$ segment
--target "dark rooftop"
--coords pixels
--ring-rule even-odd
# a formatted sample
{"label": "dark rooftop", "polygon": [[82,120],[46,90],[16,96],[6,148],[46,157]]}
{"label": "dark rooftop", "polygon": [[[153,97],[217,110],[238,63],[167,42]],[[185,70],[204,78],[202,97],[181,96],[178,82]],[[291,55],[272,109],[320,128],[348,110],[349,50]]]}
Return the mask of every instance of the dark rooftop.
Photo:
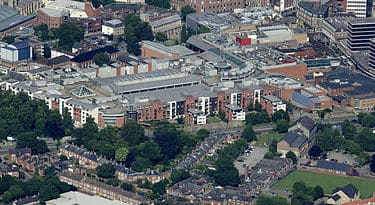
{"label": "dark rooftop", "polygon": [[330,161],[318,161],[316,165],[317,168],[320,168],[333,170],[345,172],[348,172],[350,168],[350,166],[346,164],[339,163]]}
{"label": "dark rooftop", "polygon": [[315,2],[302,1],[298,3],[299,6],[303,8],[309,12],[310,12],[316,15],[322,15],[324,16],[328,14],[328,6],[324,5],[321,5],[316,8],[314,8],[314,4]]}
{"label": "dark rooftop", "polygon": [[101,53],[107,53],[111,54],[119,51],[119,50],[111,46],[104,46],[106,47],[96,49],[94,50],[89,51],[85,53],[80,54],[73,58],[71,61],[81,63],[87,61],[92,60],[96,54]]}
{"label": "dark rooftop", "polygon": [[311,131],[315,128],[316,124],[314,120],[307,116],[303,116],[303,117],[298,119],[294,124],[295,126],[298,122],[299,123],[309,131],[311,132]]}
{"label": "dark rooftop", "polygon": [[299,133],[295,132],[287,132],[283,137],[282,141],[283,140],[284,140],[288,143],[290,147],[300,148],[308,139],[307,137]]}
{"label": "dark rooftop", "polygon": [[339,192],[337,191],[341,191],[343,192],[349,197],[353,199],[354,198],[357,193],[358,195],[358,190],[354,185],[350,184],[347,185],[343,187],[337,187],[337,188],[333,190],[332,194]]}

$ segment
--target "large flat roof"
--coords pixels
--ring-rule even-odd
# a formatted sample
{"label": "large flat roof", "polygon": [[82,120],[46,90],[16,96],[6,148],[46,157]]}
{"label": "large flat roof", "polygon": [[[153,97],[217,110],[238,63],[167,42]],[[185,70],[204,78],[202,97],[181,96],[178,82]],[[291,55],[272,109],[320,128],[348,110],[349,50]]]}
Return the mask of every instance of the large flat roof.
{"label": "large flat roof", "polygon": [[176,101],[183,101],[185,96],[200,97],[214,97],[216,96],[214,92],[210,90],[208,86],[201,84],[197,85],[192,85],[184,87],[173,88],[165,90],[158,90],[140,93],[130,94],[125,95],[125,98],[132,102],[135,102],[138,98],[138,100],[143,99],[156,100],[165,102]]}
{"label": "large flat roof", "polygon": [[62,194],[61,193],[59,198],[53,200],[47,201],[47,204],[56,205],[70,205],[81,204],[100,205],[126,205],[128,204],[117,200],[111,200],[94,195],[94,196],[74,191],[70,191]]}
{"label": "large flat roof", "polygon": [[166,88],[172,88],[176,86],[178,87],[181,86],[186,86],[194,84],[199,84],[201,81],[200,76],[186,76],[188,77],[183,77],[164,80],[142,83],[128,85],[118,86],[114,85],[110,86],[116,93],[125,93],[153,91],[152,90],[162,89],[165,91]]}

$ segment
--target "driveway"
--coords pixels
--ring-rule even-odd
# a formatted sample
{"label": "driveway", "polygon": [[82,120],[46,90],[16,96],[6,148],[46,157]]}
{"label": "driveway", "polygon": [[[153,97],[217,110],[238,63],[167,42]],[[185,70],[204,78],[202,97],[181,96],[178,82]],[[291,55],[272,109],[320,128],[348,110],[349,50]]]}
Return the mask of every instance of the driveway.
{"label": "driveway", "polygon": [[[254,147],[252,153],[248,153],[248,154],[245,153],[239,157],[238,158],[234,163],[235,167],[239,170],[239,174],[242,175],[244,175],[244,171],[246,166],[248,166],[250,168],[254,166],[260,161],[264,158],[264,154],[268,151],[268,148],[260,147]],[[245,168],[244,166],[245,163]]]}

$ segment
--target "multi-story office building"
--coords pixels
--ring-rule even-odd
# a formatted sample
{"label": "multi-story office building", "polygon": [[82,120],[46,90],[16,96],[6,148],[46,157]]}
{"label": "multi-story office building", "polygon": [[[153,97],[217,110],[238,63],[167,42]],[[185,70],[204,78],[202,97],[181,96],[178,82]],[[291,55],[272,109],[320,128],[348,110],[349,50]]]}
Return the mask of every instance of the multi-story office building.
{"label": "multi-story office building", "polygon": [[373,0],[347,0],[346,8],[346,12],[355,14],[355,16],[361,18],[365,18],[371,16],[372,12],[372,8]]}
{"label": "multi-story office building", "polygon": [[369,54],[369,67],[368,65],[369,71],[371,71],[375,73],[375,39],[371,39],[371,41],[369,51],[370,51]]}
{"label": "multi-story office building", "polygon": [[363,19],[352,19],[348,21],[348,36],[347,45],[349,50],[352,51],[368,50],[370,45],[370,40],[375,37],[375,18],[367,18]]}

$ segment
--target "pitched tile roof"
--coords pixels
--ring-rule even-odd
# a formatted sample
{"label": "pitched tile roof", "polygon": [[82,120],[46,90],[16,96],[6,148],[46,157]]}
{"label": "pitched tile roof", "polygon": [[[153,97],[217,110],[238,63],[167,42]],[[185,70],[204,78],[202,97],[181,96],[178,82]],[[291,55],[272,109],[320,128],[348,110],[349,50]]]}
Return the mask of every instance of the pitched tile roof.
{"label": "pitched tile roof", "polygon": [[315,121],[309,117],[307,116],[303,116],[303,117],[298,119],[293,125],[293,126],[297,124],[298,123],[299,123],[304,127],[310,131],[312,131],[316,125]]}
{"label": "pitched tile roof", "polygon": [[300,148],[301,146],[305,144],[308,139],[307,137],[297,132],[287,132],[283,137],[282,141],[283,140],[284,140],[288,143],[290,147]]}

